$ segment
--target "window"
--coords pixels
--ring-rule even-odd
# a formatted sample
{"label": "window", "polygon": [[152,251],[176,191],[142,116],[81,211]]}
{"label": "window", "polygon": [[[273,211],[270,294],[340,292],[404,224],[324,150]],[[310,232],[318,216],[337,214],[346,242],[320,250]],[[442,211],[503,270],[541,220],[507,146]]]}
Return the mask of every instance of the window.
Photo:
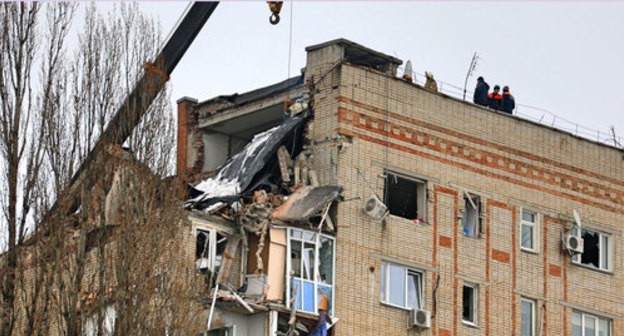
{"label": "window", "polygon": [[408,309],[415,308],[422,308],[423,304],[423,273],[420,271],[389,263],[383,261],[382,265],[381,296],[382,302],[388,304],[399,307]]}
{"label": "window", "polygon": [[93,336],[97,335],[110,336],[114,335],[115,323],[116,315],[116,311],[113,305],[107,305],[102,312],[103,315],[101,327],[101,332],[98,323],[98,316],[97,312],[87,317],[84,322],[82,333],[83,336]]}
{"label": "window", "polygon": [[534,336],[535,334],[536,318],[535,320],[536,313],[535,315],[536,301],[524,298],[521,298],[521,336]]}
{"label": "window", "polygon": [[[610,271],[612,267],[611,256],[611,235],[606,234],[588,229],[582,228],[581,237],[583,238],[584,252],[573,256],[572,261],[577,264],[586,265],[598,269]],[[576,226],[573,230],[573,234],[578,234],[578,229]]]}
{"label": "window", "polygon": [[234,336],[235,334],[234,330],[234,326],[229,326],[231,327],[226,327],[208,331],[207,333],[203,333],[200,335],[205,336]]}
{"label": "window", "polygon": [[295,298],[296,309],[308,312],[316,313],[321,294],[326,295],[330,306],[328,312],[331,316],[333,312],[334,270],[334,264],[335,246],[333,237],[309,231],[289,228],[288,252],[289,258],[287,262],[287,274],[290,274],[291,279],[288,283],[287,294],[287,302],[290,302],[291,297]]}
{"label": "window", "polygon": [[521,241],[520,243],[521,249],[531,251],[537,251],[537,214],[533,212],[523,209],[521,215],[520,229],[521,231],[520,237]]}
{"label": "window", "polygon": [[203,272],[211,271],[216,273],[221,265],[223,252],[225,251],[227,241],[227,237],[213,229],[203,228],[195,228],[196,246],[196,268]]}
{"label": "window", "polygon": [[385,203],[388,207],[389,213],[393,215],[413,220],[419,219],[422,222],[426,222],[426,182],[415,178],[408,178],[392,173],[387,172],[385,183]]}
{"label": "window", "polygon": [[592,315],[577,311],[573,311],[572,320],[572,336],[611,336],[611,320],[603,318],[598,316]]}
{"label": "window", "polygon": [[478,289],[477,285],[469,284],[465,283],[463,287],[462,304],[463,304],[462,315],[462,321],[469,324],[476,325],[477,323],[478,297]]}
{"label": "window", "polygon": [[478,237],[480,232],[480,219],[481,215],[480,206],[480,197],[466,192],[464,197],[465,207],[464,213],[461,220],[462,228],[465,235],[472,237]]}

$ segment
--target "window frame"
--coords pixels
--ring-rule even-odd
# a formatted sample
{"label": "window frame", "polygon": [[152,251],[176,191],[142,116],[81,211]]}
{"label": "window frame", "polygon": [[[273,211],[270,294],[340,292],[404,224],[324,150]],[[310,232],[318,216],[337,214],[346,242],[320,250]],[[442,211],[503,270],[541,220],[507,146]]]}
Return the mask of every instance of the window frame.
{"label": "window frame", "polygon": [[[428,191],[427,193],[428,184],[427,180],[407,175],[390,170],[386,170],[384,173],[384,189],[383,198],[384,204],[386,204],[388,208],[388,214],[395,217],[411,220],[418,220],[427,224],[427,219]],[[392,210],[390,206],[390,199],[391,195],[388,182],[392,177],[409,181],[416,184],[415,192],[416,200],[416,218],[410,218],[404,217],[399,214],[392,213]]]}
{"label": "window frame", "polygon": [[[479,286],[476,284],[466,282],[463,284],[462,291],[462,323],[472,326],[478,326],[479,316]],[[464,319],[463,308],[463,301],[464,297],[463,296],[463,292],[464,288],[471,288],[473,292],[472,296],[471,309],[472,309],[473,321],[468,320]]]}
{"label": "window frame", "polygon": [[[388,261],[382,260],[381,272],[382,277],[380,285],[380,302],[385,305],[407,310],[418,309],[423,309],[425,304],[424,295],[425,293],[426,271]],[[390,279],[389,265],[395,266],[403,269],[403,291],[405,292],[404,297],[404,305],[398,305],[390,302],[389,297],[391,286],[388,286]],[[408,294],[408,282],[411,274],[415,274],[418,275],[419,286],[417,300],[418,307],[409,307],[408,305],[409,299]]]}
{"label": "window frame", "polygon": [[[600,321],[606,321],[608,324],[608,332],[607,336],[613,336],[613,326],[612,319],[589,313],[584,312],[579,310],[572,310],[573,315],[571,320],[572,322],[572,335],[575,336],[573,332],[574,332],[574,314],[580,314],[580,320],[581,336],[590,336],[599,335],[600,329]],[[591,318],[595,319],[594,327],[595,335],[585,335],[585,324],[586,318]]]}
{"label": "window frame", "polygon": [[[538,212],[525,208],[520,208],[520,213],[519,240],[519,245],[521,250],[527,252],[535,253],[539,253],[540,249],[540,238],[539,231],[540,217]],[[527,226],[530,227],[532,231],[532,240],[533,248],[523,246],[523,237],[522,239],[523,227]],[[534,218],[534,222],[525,221],[523,216],[525,212],[533,214]]]}
{"label": "window frame", "polygon": [[[225,232],[219,232],[219,230],[213,227],[203,226],[193,226],[193,235],[196,243],[199,232],[207,234],[209,243],[208,246],[209,250],[206,258],[208,261],[207,269],[214,272],[214,267],[216,263],[218,254],[217,255],[217,250],[219,242],[217,239],[218,234],[222,236],[227,242],[228,236]],[[201,258],[197,258],[195,255],[195,268],[200,271],[206,268],[200,268],[198,262]]]}
{"label": "window frame", "polygon": [[[335,301],[336,249],[336,240],[334,236],[303,229],[289,227],[287,230],[287,239],[286,282],[286,304],[287,308],[291,308],[291,294],[292,290],[291,281],[296,280],[309,283],[313,283],[314,287],[314,311],[303,310],[304,304],[302,300],[302,309],[296,309],[300,311],[313,314],[318,314],[318,306],[319,294],[318,296],[319,285],[325,287],[330,287],[332,295],[328,314],[332,315]],[[300,277],[291,276],[292,270],[292,259],[291,254],[292,240],[299,242],[311,242],[307,240],[292,237],[292,231],[297,231],[308,234],[313,234],[315,247],[314,252],[314,268],[312,276],[312,280],[304,278],[301,273]],[[320,280],[319,263],[319,251],[321,247],[321,237],[332,240],[332,279],[331,284],[324,283]],[[297,305],[296,301],[294,304]]]}
{"label": "window frame", "polygon": [[109,304],[104,306],[101,312],[102,316],[102,321],[101,325],[98,325],[99,316],[97,311],[87,316],[83,323],[83,328],[80,336],[95,336],[100,334],[104,336],[113,336],[115,331],[115,323],[117,315],[116,308],[114,304]]}
{"label": "window frame", "polygon": [[[523,336],[535,336],[536,334],[537,316],[536,317],[537,308],[536,310],[537,305],[537,301],[536,300],[524,297],[521,297],[520,302],[521,309],[520,310],[521,319],[520,322],[520,335]],[[522,322],[522,304],[523,302],[527,302],[527,303],[531,304],[531,318],[530,322],[531,330],[531,334],[529,335],[523,335],[522,332],[523,332],[522,327],[523,323]]]}
{"label": "window frame", "polygon": [[[481,196],[477,194],[466,191],[465,190],[463,194],[464,206],[463,213],[460,220],[462,234],[467,237],[476,238],[481,238],[482,222],[482,203]],[[476,221],[475,226],[474,234],[467,233],[465,229],[465,225],[467,224],[469,211],[477,211],[474,217]],[[476,207],[473,207],[473,202]]]}
{"label": "window frame", "polygon": [[[582,263],[582,254],[576,254],[571,257],[571,262],[575,265],[588,268],[594,270],[611,273],[613,272],[614,258],[614,252],[613,254],[614,245],[612,240],[613,236],[611,233],[607,233],[602,231],[590,228],[582,227],[580,234],[581,239],[585,230],[598,235],[599,260],[598,258],[599,267],[597,267],[591,264]],[[607,247],[606,260],[603,260],[604,255],[603,252],[603,241],[606,237]],[[572,232],[578,236],[578,227],[574,226]],[[604,263],[606,263],[608,267],[603,267]],[[586,244],[585,247],[586,250]]]}

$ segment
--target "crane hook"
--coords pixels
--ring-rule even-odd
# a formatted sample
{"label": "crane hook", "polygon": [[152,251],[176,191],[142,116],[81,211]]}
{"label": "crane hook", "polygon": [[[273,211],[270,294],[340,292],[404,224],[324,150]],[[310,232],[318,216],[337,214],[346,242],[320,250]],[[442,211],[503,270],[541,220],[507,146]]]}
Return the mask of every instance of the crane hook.
{"label": "crane hook", "polygon": [[272,13],[270,17],[270,23],[274,25],[278,24],[280,20],[280,18],[279,14],[281,10],[283,3],[283,1],[267,1],[267,2]]}

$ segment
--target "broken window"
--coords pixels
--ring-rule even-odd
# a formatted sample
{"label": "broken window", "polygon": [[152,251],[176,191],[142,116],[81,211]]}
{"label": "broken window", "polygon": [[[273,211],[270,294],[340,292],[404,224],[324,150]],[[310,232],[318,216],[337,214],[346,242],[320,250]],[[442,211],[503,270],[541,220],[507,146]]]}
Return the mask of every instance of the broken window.
{"label": "broken window", "polygon": [[481,215],[480,206],[480,197],[476,195],[466,192],[464,198],[465,206],[463,215],[461,221],[463,233],[468,236],[473,237],[478,237],[480,232],[480,219]]}
{"label": "broken window", "polygon": [[227,237],[214,229],[202,228],[195,228],[196,246],[196,268],[203,272],[208,271],[217,272],[222,262],[223,254],[225,250],[227,242]]}
{"label": "broken window", "polygon": [[102,314],[103,314],[102,319],[101,325],[98,324],[99,317],[97,312],[89,316],[85,319],[82,332],[82,336],[94,336],[99,335],[108,336],[112,336],[114,333],[116,314],[115,306],[109,305],[103,309]]}
{"label": "broken window", "polygon": [[477,285],[469,284],[465,283],[463,287],[463,292],[462,296],[463,300],[462,321],[469,324],[476,325],[477,323],[478,297]]}
{"label": "broken window", "polygon": [[211,330],[206,333],[203,333],[200,335],[205,336],[234,336],[235,334],[235,327],[233,326],[229,326],[231,327],[227,327]]}
{"label": "broken window", "polygon": [[533,212],[524,209],[522,210],[520,227],[521,229],[521,241],[520,243],[521,249],[531,251],[537,251],[537,245],[536,247],[537,239],[536,235],[537,233],[537,214]]}
{"label": "broken window", "polygon": [[390,214],[401,217],[413,220],[417,219],[426,223],[426,181],[413,178],[404,177],[394,173],[387,172],[385,182],[385,203],[387,206]]}
{"label": "broken window", "polygon": [[422,308],[423,286],[423,272],[387,262],[382,262],[381,297],[382,302],[391,305],[403,308]]}
{"label": "broken window", "polygon": [[334,266],[335,245],[333,237],[309,231],[290,228],[289,231],[288,252],[289,258],[287,263],[288,273],[291,277],[289,284],[287,301],[290,302],[290,297],[295,297],[296,309],[309,312],[316,313],[319,300],[321,294],[325,294],[330,304],[329,311],[330,316],[333,312]]}
{"label": "broken window", "polygon": [[[581,237],[583,240],[584,250],[582,254],[574,255],[572,259],[574,263],[585,265],[595,268],[608,271],[611,270],[611,255],[610,251],[611,247],[611,236],[607,234],[588,229],[582,228]],[[574,226],[573,233],[578,235],[578,227]]]}
{"label": "broken window", "polygon": [[536,320],[535,307],[536,305],[534,300],[527,299],[525,298],[521,298],[521,336],[535,336],[535,330]]}
{"label": "broken window", "polygon": [[572,320],[572,336],[611,336],[611,321],[605,318],[577,311],[573,311]]}

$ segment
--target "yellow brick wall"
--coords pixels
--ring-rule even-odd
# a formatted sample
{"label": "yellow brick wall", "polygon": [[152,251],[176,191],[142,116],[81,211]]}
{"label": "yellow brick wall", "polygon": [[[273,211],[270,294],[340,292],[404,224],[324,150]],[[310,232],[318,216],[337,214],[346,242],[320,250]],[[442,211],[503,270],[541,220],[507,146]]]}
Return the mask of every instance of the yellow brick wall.
{"label": "yellow brick wall", "polygon": [[[520,335],[520,298],[524,296],[538,301],[538,327],[545,336],[571,334],[571,306],[597,312],[613,317],[613,335],[624,333],[620,319],[624,314],[622,265],[621,251],[624,193],[622,152],[511,116],[491,111],[441,95],[429,93],[416,86],[362,67],[343,65],[340,69],[339,85],[325,85],[315,98],[315,120],[313,138],[319,141],[341,133],[352,139],[352,145],[336,150],[336,161],[322,160],[315,162],[319,170],[337,169],[337,182],[344,187],[346,199],[361,198],[339,204],[336,267],[336,315],[342,319],[336,327],[336,335]],[[381,258],[392,258],[425,270],[425,309],[432,310],[435,278],[439,273],[438,308],[433,328],[420,333],[407,327],[407,311],[380,303]],[[390,215],[384,225],[363,214],[362,205],[373,189],[382,197],[384,167],[428,180],[429,198],[426,223],[418,224]],[[614,272],[606,273],[574,265],[561,249],[560,235],[567,223],[560,217],[571,218],[573,209],[578,210],[587,226],[601,228],[612,235]],[[462,213],[464,190],[480,195],[483,206],[483,233],[479,239],[462,235],[459,219]],[[519,249],[519,220],[522,206],[540,213],[541,220],[538,226],[539,252],[534,254]],[[461,322],[461,291],[464,281],[479,285],[478,327],[467,326]]]}

